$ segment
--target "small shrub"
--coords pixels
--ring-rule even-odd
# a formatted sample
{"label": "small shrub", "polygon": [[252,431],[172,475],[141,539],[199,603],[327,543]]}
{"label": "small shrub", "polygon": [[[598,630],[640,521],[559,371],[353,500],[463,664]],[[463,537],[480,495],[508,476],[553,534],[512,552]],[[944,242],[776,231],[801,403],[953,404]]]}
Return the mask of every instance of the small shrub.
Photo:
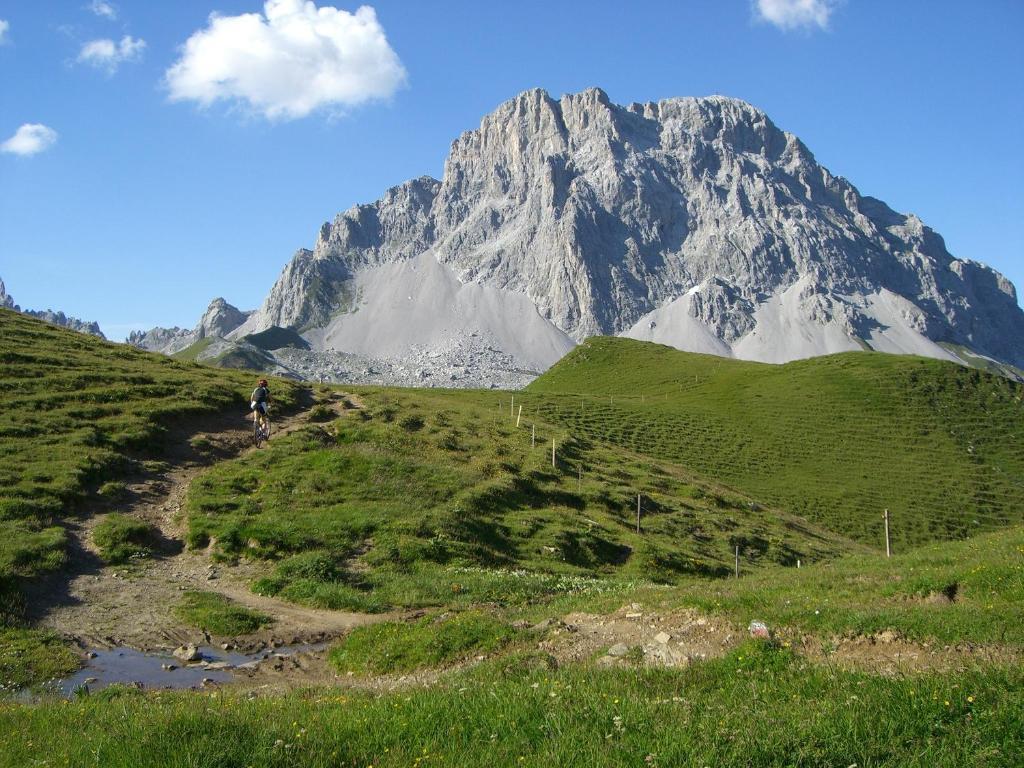
{"label": "small shrub", "polygon": [[281,562],[278,567],[278,574],[287,579],[307,579],[324,582],[343,580],[344,576],[344,569],[339,559],[330,553],[323,551],[311,551],[296,555]]}
{"label": "small shrub", "polygon": [[449,430],[442,435],[438,443],[439,447],[448,451],[461,451],[462,447],[458,433],[454,430]]}

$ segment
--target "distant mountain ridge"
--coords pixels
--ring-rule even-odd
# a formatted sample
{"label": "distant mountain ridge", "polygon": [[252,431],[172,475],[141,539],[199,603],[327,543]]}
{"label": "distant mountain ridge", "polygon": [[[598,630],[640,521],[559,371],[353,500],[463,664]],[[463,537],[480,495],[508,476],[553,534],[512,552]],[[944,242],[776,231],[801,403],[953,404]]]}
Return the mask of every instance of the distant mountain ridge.
{"label": "distant mountain ridge", "polygon": [[224,335],[234,341],[274,327],[295,329],[309,342],[310,350],[289,353],[288,365],[300,375],[336,377],[336,355],[347,354],[396,366],[418,382],[478,385],[488,377],[500,383],[525,383],[590,335],[623,335],[689,350],[772,363],[860,348],[964,361],[977,357],[1024,366],[1024,317],[1011,282],[988,266],[949,255],[941,238],[914,216],[897,213],[821,166],[797,137],[776,127],[762,111],[740,100],[717,96],[618,106],[597,88],[555,99],[537,88],[507,101],[453,143],[441,181],[422,176],[391,189],[374,204],[355,206],[321,227],[314,249],[297,251],[258,310]]}
{"label": "distant mountain ridge", "polygon": [[221,297],[213,299],[197,325],[191,330],[179,328],[155,328],[148,331],[134,331],[130,333],[127,340],[130,345],[171,354],[182,351],[198,341],[208,338],[224,337],[244,322],[252,313],[239,310]]}
{"label": "distant mountain ridge", "polygon": [[14,301],[13,297],[7,294],[5,285],[0,278],[0,308],[9,309],[42,320],[51,324],[106,339],[97,322],[83,321],[77,318],[67,316],[62,312],[49,309],[41,311],[31,310],[23,310]]}

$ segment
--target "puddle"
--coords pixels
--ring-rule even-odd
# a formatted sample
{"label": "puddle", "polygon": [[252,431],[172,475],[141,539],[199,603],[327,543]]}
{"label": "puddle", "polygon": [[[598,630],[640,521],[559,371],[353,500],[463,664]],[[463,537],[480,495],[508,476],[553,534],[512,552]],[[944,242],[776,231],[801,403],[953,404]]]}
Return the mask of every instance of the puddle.
{"label": "puddle", "polygon": [[[97,691],[114,684],[140,684],[143,688],[167,689],[199,688],[205,679],[226,683],[233,678],[229,669],[208,669],[202,663],[185,664],[169,654],[149,654],[128,648],[116,648],[107,650],[93,650],[97,657],[86,660],[86,664],[72,676],[55,682],[51,689],[66,697],[74,695],[75,690],[82,686],[87,686],[89,691]],[[209,653],[210,649],[202,648],[204,661],[214,662],[223,660]],[[164,664],[177,666],[172,670],[163,669]],[[233,662],[234,666],[245,662]]]}
{"label": "puddle", "polygon": [[[203,686],[204,680],[220,683],[233,681],[235,669],[255,666],[258,662],[276,657],[287,657],[298,653],[322,650],[329,645],[325,643],[301,644],[264,649],[253,653],[230,652],[207,646],[199,646],[202,662],[185,663],[166,652],[145,653],[131,648],[93,649],[94,657],[85,660],[83,667],[70,677],[52,682],[44,687],[44,694],[58,695],[67,698],[74,696],[77,690],[86,688],[93,693],[114,684],[132,685],[152,690],[169,689],[197,689]],[[16,698],[24,700],[26,692],[22,691]],[[166,670],[165,665],[175,667]]]}

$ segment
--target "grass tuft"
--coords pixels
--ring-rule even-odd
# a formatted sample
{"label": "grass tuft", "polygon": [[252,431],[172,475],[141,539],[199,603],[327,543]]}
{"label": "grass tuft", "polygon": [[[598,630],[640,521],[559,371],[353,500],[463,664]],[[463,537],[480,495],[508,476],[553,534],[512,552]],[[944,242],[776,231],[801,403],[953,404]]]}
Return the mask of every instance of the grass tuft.
{"label": "grass tuft", "polygon": [[205,629],[216,635],[231,636],[250,634],[270,625],[273,621],[269,616],[242,606],[219,594],[199,591],[185,592],[182,599],[174,613],[185,623],[196,628]]}
{"label": "grass tuft", "polygon": [[109,513],[97,524],[93,532],[93,542],[97,546],[104,561],[111,564],[120,564],[150,556],[157,545],[159,533],[153,525],[120,513]]}
{"label": "grass tuft", "polygon": [[0,693],[41,684],[48,681],[66,676],[75,671],[81,665],[78,656],[54,633],[22,628],[0,628]]}
{"label": "grass tuft", "polygon": [[382,674],[410,672],[417,669],[441,666],[465,659],[473,655],[490,653],[503,648],[515,639],[517,632],[507,623],[492,615],[477,610],[458,613],[424,617],[411,622],[386,622],[357,628],[331,649],[329,656],[331,662],[339,672],[351,672],[359,674]]}

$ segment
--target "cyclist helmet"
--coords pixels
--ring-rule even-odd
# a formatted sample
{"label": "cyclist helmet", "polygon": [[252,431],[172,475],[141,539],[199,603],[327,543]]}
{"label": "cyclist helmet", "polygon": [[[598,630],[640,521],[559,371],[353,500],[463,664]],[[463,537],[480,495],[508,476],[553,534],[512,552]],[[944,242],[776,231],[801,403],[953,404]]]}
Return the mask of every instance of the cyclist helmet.
{"label": "cyclist helmet", "polygon": [[269,382],[265,379],[260,379],[258,383],[260,387],[267,387]]}

